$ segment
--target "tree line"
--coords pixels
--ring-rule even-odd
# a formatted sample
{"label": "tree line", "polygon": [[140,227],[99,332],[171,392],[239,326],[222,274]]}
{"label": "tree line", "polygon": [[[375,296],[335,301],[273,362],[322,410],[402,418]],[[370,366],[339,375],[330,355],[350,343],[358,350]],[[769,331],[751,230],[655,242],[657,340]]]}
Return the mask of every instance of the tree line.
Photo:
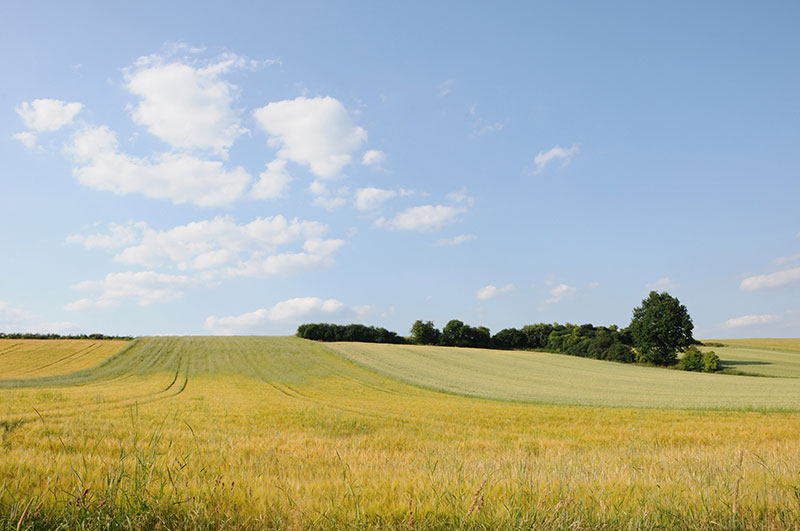
{"label": "tree line", "polygon": [[542,323],[527,325],[520,329],[508,328],[501,330],[492,336],[488,328],[481,326],[473,327],[458,320],[450,320],[440,332],[431,321],[418,320],[412,325],[410,341],[417,344],[480,348],[510,349],[519,350],[541,350],[589,358],[617,361],[629,363],[635,361],[629,334],[615,326],[607,327],[596,327],[591,324],[575,325],[576,324]]}
{"label": "tree line", "polygon": [[123,336],[111,335],[111,336],[98,333],[88,334],[64,335],[49,333],[4,333],[0,332],[0,339],[48,339],[52,340],[57,339],[69,339],[112,340],[132,340],[133,336]]}
{"label": "tree line", "polygon": [[408,342],[405,338],[400,336],[395,332],[386,329],[381,327],[367,326],[360,324],[339,325],[328,323],[312,323],[310,324],[303,324],[298,327],[297,336],[306,339],[329,342],[338,341],[347,341],[404,344]]}
{"label": "tree line", "polygon": [[[713,351],[702,353],[694,345],[698,343],[692,336],[693,324],[686,308],[679,300],[665,292],[660,293],[652,291],[633,312],[633,319],[627,328],[621,329],[617,325],[605,326],[547,323],[526,325],[519,329],[507,328],[492,335],[489,328],[482,326],[472,326],[455,319],[451,320],[440,330],[430,321],[417,320],[412,325],[409,339],[383,328],[369,327],[360,324],[340,325],[323,323],[300,325],[297,335],[303,338],[324,341],[353,341],[387,343],[406,343],[460,347],[529,350],[540,350],[582,357],[626,363],[641,363],[663,366],[676,366],[682,370],[712,372],[719,370],[719,359]],[[679,361],[677,354],[681,352],[685,353]]]}

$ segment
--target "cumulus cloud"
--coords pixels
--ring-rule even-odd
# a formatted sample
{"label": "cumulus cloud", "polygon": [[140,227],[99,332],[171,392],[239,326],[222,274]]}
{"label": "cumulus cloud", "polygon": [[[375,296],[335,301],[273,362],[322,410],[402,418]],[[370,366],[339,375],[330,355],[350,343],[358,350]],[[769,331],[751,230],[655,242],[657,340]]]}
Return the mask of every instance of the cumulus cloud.
{"label": "cumulus cloud", "polygon": [[481,288],[477,291],[476,299],[480,300],[486,300],[494,298],[511,292],[514,290],[514,286],[511,284],[499,288],[493,285],[488,285]]}
{"label": "cumulus cloud", "polygon": [[397,192],[390,190],[381,189],[373,187],[363,188],[357,190],[355,203],[358,210],[367,211],[378,209],[386,201],[396,196]]}
{"label": "cumulus cloud", "polygon": [[[258,219],[239,225],[231,216],[219,216],[209,220],[193,222],[166,230],[156,230],[141,222],[124,225],[111,225],[109,234],[71,235],[67,240],[88,247],[124,248],[114,257],[118,262],[149,267],[171,266],[181,271],[191,270],[207,272],[215,276],[261,276],[305,271],[331,265],[335,254],[346,242],[336,239],[323,239],[328,227],[318,222],[295,219],[289,220],[280,215]],[[302,252],[274,254],[280,247],[302,241]],[[116,244],[115,236],[124,241],[122,245]]]}
{"label": "cumulus cloud", "polygon": [[664,291],[672,289],[677,289],[680,285],[675,281],[668,277],[664,277],[654,282],[648,283],[645,286],[648,291]]}
{"label": "cumulus cloud", "polygon": [[747,315],[735,318],[728,319],[724,325],[727,328],[731,328],[765,324],[779,320],[780,316],[769,314],[760,314],[758,315]]}
{"label": "cumulus cloud", "polygon": [[280,302],[273,306],[269,313],[271,320],[283,320],[304,317],[314,313],[330,314],[334,314],[342,311],[346,307],[343,303],[335,299],[329,299],[323,300],[316,297],[308,298],[295,298]]}
{"label": "cumulus cloud", "polygon": [[570,163],[573,156],[579,153],[580,149],[576,144],[566,148],[557,145],[545,152],[540,152],[535,156],[534,161],[535,168],[534,173],[538,174],[542,172],[548,164],[554,160],[562,160],[562,167]]}
{"label": "cumulus cloud", "polygon": [[287,161],[280,159],[276,159],[267,165],[266,170],[259,175],[259,180],[253,187],[252,196],[258,199],[271,199],[280,197],[284,195],[288,189],[289,184],[292,180],[285,167]]}
{"label": "cumulus cloud", "polygon": [[308,167],[318,178],[327,179],[336,177],[344,167],[351,163],[353,155],[367,139],[367,131],[353,123],[348,112],[341,102],[331,97],[321,97],[313,98],[299,97],[295,99],[270,103],[254,112],[254,116],[258,124],[269,136],[269,146],[279,149],[278,158],[290,160]]}
{"label": "cumulus cloud", "polygon": [[20,106],[15,109],[17,113],[22,119],[28,129],[37,132],[46,132],[55,131],[73,122],[76,115],[80,112],[83,107],[82,103],[74,102],[68,102],[52,99],[37,99],[32,102],[23,102]]}
{"label": "cumulus cloud", "polygon": [[454,237],[450,238],[444,238],[437,240],[436,244],[439,246],[455,246],[469,241],[473,241],[477,239],[477,237],[473,235],[469,234],[464,234],[462,235],[458,235]]}
{"label": "cumulus cloud", "polygon": [[741,283],[740,288],[745,291],[757,291],[767,289],[775,289],[787,287],[800,284],[800,267],[791,269],[784,270],[769,274],[752,276],[743,279]]}
{"label": "cumulus cloud", "polygon": [[440,205],[423,205],[409,208],[399,213],[393,218],[389,220],[382,218],[375,221],[376,226],[388,229],[410,231],[419,231],[423,232],[437,230],[456,221],[459,215],[467,211],[465,207],[460,207]]}
{"label": "cumulus cloud", "polygon": [[126,75],[127,89],[142,100],[132,110],[132,117],[135,122],[146,127],[148,131],[178,150],[205,150],[225,156],[236,138],[248,131],[240,125],[239,114],[231,107],[237,87],[220,77],[234,67],[242,65],[243,58],[228,54],[203,67],[198,67],[178,61],[169,62],[158,54],[139,58]]}
{"label": "cumulus cloud", "polygon": [[377,150],[369,150],[364,153],[362,160],[362,165],[367,166],[380,166],[386,159],[386,155],[383,151]]}
{"label": "cumulus cloud", "polygon": [[345,304],[335,299],[323,299],[316,297],[305,297],[303,298],[294,298],[279,302],[269,309],[262,309],[236,316],[221,317],[209,316],[205,322],[205,328],[216,334],[228,335],[248,330],[253,330],[275,321],[283,322],[318,317],[330,318],[342,315],[346,313],[355,313],[353,309],[348,310]]}
{"label": "cumulus cloud", "polygon": [[29,132],[22,132],[11,135],[13,136],[11,137],[19,141],[27,148],[33,148],[36,144],[36,136],[34,133],[27,131]]}
{"label": "cumulus cloud", "polygon": [[74,158],[77,166],[72,172],[80,183],[91,188],[112,192],[119,195],[137,193],[156,199],[167,199],[177,204],[191,203],[203,206],[219,206],[229,204],[241,198],[252,177],[241,166],[227,171],[219,161],[203,160],[188,154],[170,153],[163,154],[152,160],[130,156],[120,152],[116,135],[106,126],[86,128],[76,133],[67,149]]}
{"label": "cumulus cloud", "polygon": [[262,276],[285,275],[300,273],[331,266],[334,262],[333,254],[348,242],[338,239],[330,239],[326,240],[316,239],[306,241],[303,247],[304,251],[295,253],[284,253],[263,257],[255,256],[227,270],[226,274],[233,276]]}
{"label": "cumulus cloud", "polygon": [[558,303],[566,297],[574,295],[577,291],[575,287],[572,287],[565,284],[560,284],[550,289],[550,293],[551,297],[545,300],[545,303],[550,304]]}
{"label": "cumulus cloud", "polygon": [[100,233],[88,235],[76,234],[70,235],[65,239],[69,243],[81,244],[87,248],[117,248],[126,246],[137,242],[141,237],[142,232],[147,229],[147,224],[143,222],[131,223],[123,225],[114,223],[110,224],[108,233]]}
{"label": "cumulus cloud", "polygon": [[332,211],[345,205],[348,201],[349,189],[345,187],[338,189],[335,194],[330,191],[325,183],[319,180],[314,180],[309,187],[309,191],[316,196],[313,201],[313,205],[322,207],[329,211]]}
{"label": "cumulus cloud", "polygon": [[137,272],[109,273],[104,279],[95,281],[84,281],[72,287],[78,290],[97,291],[101,293],[93,297],[80,299],[66,305],[65,309],[72,311],[80,311],[93,308],[106,308],[118,305],[122,300],[133,300],[141,306],[147,306],[158,303],[165,303],[181,298],[186,288],[195,285],[196,281],[186,276],[164,274],[151,271]]}

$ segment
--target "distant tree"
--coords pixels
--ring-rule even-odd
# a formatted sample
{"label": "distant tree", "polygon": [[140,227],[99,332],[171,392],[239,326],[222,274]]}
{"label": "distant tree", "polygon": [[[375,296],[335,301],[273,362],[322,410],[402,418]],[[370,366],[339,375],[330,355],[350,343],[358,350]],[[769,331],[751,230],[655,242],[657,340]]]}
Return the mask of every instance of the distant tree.
{"label": "distant tree", "polygon": [[651,291],[648,297],[642,301],[642,305],[633,309],[633,318],[628,329],[632,337],[639,361],[661,365],[674,365],[677,361],[677,352],[682,351],[691,345],[694,341],[692,336],[693,324],[686,308],[679,300],[665,292],[659,293],[655,291]]}
{"label": "distant tree", "polygon": [[467,342],[464,336],[464,322],[454,319],[448,322],[443,329],[440,339],[440,344],[446,346],[467,346]]}
{"label": "distant tree", "polygon": [[413,343],[425,345],[433,345],[438,344],[442,333],[435,327],[433,322],[417,320],[414,323],[411,328],[411,338]]}
{"label": "distant tree", "polygon": [[465,342],[465,346],[477,348],[489,348],[491,337],[490,329],[483,326],[473,327],[468,325],[464,325],[462,332]]}
{"label": "distant tree", "polygon": [[524,326],[521,331],[527,336],[527,348],[534,349],[538,349],[545,348],[547,345],[549,336],[553,329],[553,325],[544,323],[537,324]]}
{"label": "distant tree", "polygon": [[526,335],[520,330],[512,328],[508,328],[499,331],[492,339],[492,344],[498,348],[509,349],[523,349],[527,348],[528,339]]}

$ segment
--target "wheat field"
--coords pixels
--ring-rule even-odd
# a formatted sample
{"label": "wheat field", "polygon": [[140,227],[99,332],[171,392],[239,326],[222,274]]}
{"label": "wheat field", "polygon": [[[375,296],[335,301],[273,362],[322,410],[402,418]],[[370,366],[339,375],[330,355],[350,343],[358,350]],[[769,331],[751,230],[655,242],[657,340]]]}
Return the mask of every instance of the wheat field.
{"label": "wheat field", "polygon": [[[800,412],[763,410],[752,411],[610,407],[526,403],[464,396],[416,386],[353,362],[345,355],[362,347],[356,344],[323,345],[294,338],[242,337],[139,338],[94,367],[67,374],[22,379],[0,367],[0,522],[8,528],[109,528],[452,529],[695,528],[699,529],[796,528],[800,523]],[[766,384],[778,378],[751,378]],[[710,375],[719,379],[745,377]]]}
{"label": "wheat field", "polygon": [[94,366],[121,349],[128,342],[113,340],[65,340],[51,341],[27,339],[0,339],[0,378],[29,378],[69,373]]}

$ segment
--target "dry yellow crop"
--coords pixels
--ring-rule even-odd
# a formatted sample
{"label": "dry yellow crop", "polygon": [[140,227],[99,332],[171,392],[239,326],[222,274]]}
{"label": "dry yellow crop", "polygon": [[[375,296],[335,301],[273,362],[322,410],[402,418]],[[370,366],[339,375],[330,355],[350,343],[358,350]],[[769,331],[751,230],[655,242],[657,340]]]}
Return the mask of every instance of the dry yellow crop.
{"label": "dry yellow crop", "polygon": [[351,363],[323,345],[292,338],[191,338],[144,338],[90,371],[21,382],[0,382],[0,521],[7,526],[127,527],[360,528],[594,528],[784,528],[800,526],[800,413],[676,410],[526,404],[464,397],[415,387]]}
{"label": "dry yellow crop", "polygon": [[25,378],[65,374],[94,366],[118,351],[128,343],[127,341],[107,340],[63,340],[15,339],[0,339],[0,379]]}

